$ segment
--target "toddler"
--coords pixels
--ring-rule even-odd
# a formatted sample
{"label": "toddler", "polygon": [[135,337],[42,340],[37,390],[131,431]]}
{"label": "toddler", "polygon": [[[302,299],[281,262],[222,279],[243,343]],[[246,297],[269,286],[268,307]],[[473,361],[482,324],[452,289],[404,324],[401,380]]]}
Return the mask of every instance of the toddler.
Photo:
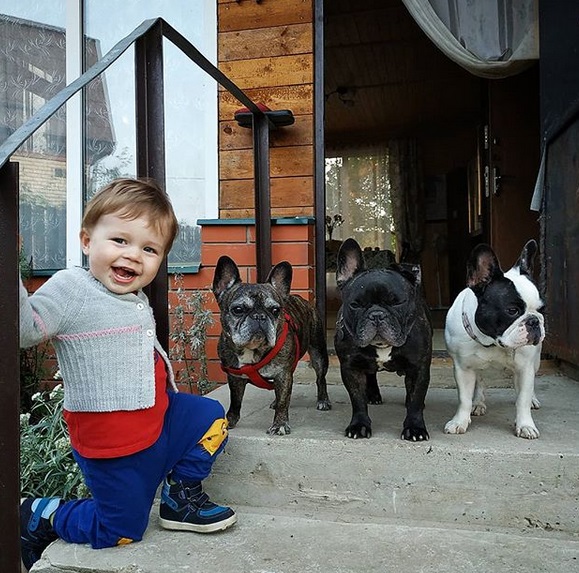
{"label": "toddler", "polygon": [[94,549],[126,544],[143,539],[156,491],[161,482],[160,524],[163,528],[207,533],[225,529],[235,524],[237,517],[232,509],[211,503],[201,484],[227,441],[227,424],[221,404],[209,398],[177,392],[169,359],[156,338],[154,316],[143,289],[153,281],[178,232],[178,223],[168,197],[154,182],[132,179],[117,179],[98,192],[87,205],[80,232],[81,247],[88,260],[89,269],[73,268],[59,271],[31,296],[20,284],[20,344],[23,349],[51,339],[55,349],[65,389],[63,414],[68,426],[73,453],[93,497],[68,501],[57,498],[24,499],[21,503],[21,550],[24,566],[29,569],[49,543],[58,537],[70,543],[89,543]]}

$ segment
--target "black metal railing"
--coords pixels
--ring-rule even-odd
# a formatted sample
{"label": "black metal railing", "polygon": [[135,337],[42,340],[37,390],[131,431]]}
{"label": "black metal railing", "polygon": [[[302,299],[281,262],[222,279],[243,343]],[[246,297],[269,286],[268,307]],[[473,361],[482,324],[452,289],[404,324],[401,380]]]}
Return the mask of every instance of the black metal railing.
{"label": "black metal railing", "polygon": [[[271,115],[262,110],[239,88],[197,50],[189,41],[163,20],[159,18],[145,21],[130,34],[116,44],[103,58],[44,105],[41,110],[13,133],[0,147],[0,267],[3,279],[0,283],[0,307],[2,322],[0,333],[0,448],[3,456],[0,472],[2,547],[0,554],[0,571],[20,571],[19,530],[19,351],[18,252],[18,164],[10,161],[12,156],[30,136],[48,120],[72,97],[103,72],[134,44],[135,52],[137,151],[137,176],[154,178],[161,184],[165,184],[165,156],[163,78],[163,37],[171,42],[230,93],[252,114],[253,137],[257,276],[259,281],[264,281],[271,267],[271,224],[269,170],[269,130],[277,126]],[[165,263],[148,291],[156,318],[159,340],[167,347],[169,331],[167,267]]]}

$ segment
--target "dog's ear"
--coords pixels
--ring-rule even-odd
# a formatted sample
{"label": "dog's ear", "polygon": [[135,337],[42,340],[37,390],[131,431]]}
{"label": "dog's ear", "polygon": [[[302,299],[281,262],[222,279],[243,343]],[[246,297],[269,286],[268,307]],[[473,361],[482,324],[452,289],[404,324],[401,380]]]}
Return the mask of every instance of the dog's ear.
{"label": "dog's ear", "polygon": [[286,261],[282,261],[273,267],[268,275],[266,282],[270,283],[281,295],[284,299],[289,296],[293,274],[293,270],[291,264]]}
{"label": "dog's ear", "polygon": [[218,302],[219,303],[223,294],[237,283],[241,282],[241,279],[237,265],[230,257],[223,255],[218,260],[214,275],[212,290]]}
{"label": "dog's ear", "polygon": [[503,273],[497,257],[491,247],[485,244],[479,244],[473,250],[467,264],[467,286],[476,291],[483,290],[491,281],[502,277]]}
{"label": "dog's ear", "polygon": [[397,263],[389,267],[395,269],[415,286],[419,286],[422,281],[421,265],[412,263]]}
{"label": "dog's ear", "polygon": [[348,280],[361,271],[365,270],[365,264],[362,251],[357,241],[352,238],[347,238],[342,244],[338,252],[337,261],[336,281],[338,288],[341,288]]}
{"label": "dog's ear", "polygon": [[527,242],[523,248],[517,263],[514,265],[516,269],[518,267],[520,273],[528,276],[532,276],[533,270],[533,261],[538,249],[538,246],[535,240],[532,239]]}

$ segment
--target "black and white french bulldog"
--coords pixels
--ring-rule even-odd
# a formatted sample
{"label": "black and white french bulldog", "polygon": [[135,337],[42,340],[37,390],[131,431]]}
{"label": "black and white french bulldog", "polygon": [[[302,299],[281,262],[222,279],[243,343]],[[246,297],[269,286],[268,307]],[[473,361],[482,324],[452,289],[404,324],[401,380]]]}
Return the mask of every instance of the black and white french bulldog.
{"label": "black and white french bulldog", "polygon": [[421,292],[420,283],[420,267],[393,264],[384,269],[366,269],[361,248],[354,239],[349,238],[341,245],[338,255],[336,279],[342,298],[342,306],[338,313],[335,338],[335,349],[339,359],[342,380],[349,394],[352,406],[352,419],[345,431],[346,436],[354,439],[372,436],[371,422],[368,412],[368,403],[381,404],[382,400],[377,381],[377,372],[383,370],[405,375],[406,397],[406,415],[401,436],[404,440],[421,441],[430,439],[423,418],[424,403],[430,380],[430,367],[432,356],[432,330],[429,313]]}
{"label": "black and white french bulldog", "polygon": [[531,409],[541,406],[534,393],[535,376],[540,364],[541,348],[545,333],[543,316],[540,312],[543,302],[531,277],[533,259],[537,250],[537,244],[533,239],[526,243],[516,264],[504,274],[496,256],[488,245],[480,245],[474,248],[467,264],[467,288],[460,292],[447,314],[445,330],[446,346],[453,361],[454,373],[459,395],[459,406],[454,416],[445,426],[445,433],[458,434],[465,433],[471,422],[471,415],[484,415],[486,411],[484,391],[479,372],[489,367],[505,367],[513,372],[514,385],[517,393],[515,432],[517,436],[530,439],[539,438],[539,432],[532,418]]}
{"label": "black and white french bulldog", "polygon": [[218,353],[223,369],[227,374],[230,391],[230,404],[227,414],[229,427],[233,428],[239,420],[243,395],[248,381],[262,388],[275,390],[275,399],[271,406],[275,411],[273,422],[267,434],[284,435],[290,433],[289,410],[293,381],[293,373],[300,358],[308,351],[311,363],[316,375],[318,410],[328,410],[332,407],[327,393],[326,376],[329,361],[323,323],[315,308],[299,295],[291,295],[292,266],[286,261],[277,264],[271,271],[265,283],[255,284],[243,283],[236,263],[229,256],[221,256],[216,267],[212,289],[219,306],[222,331],[218,345]]}

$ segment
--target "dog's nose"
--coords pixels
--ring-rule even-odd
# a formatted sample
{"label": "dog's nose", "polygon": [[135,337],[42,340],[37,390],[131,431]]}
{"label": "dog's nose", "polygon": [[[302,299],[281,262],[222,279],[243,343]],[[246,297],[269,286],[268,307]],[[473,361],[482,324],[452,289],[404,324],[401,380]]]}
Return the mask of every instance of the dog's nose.
{"label": "dog's nose", "polygon": [[253,319],[257,321],[265,321],[266,319],[267,318],[265,313],[261,312],[259,313],[254,313],[252,316]]}
{"label": "dog's nose", "polygon": [[373,308],[375,309],[371,309],[368,315],[368,318],[372,321],[376,323],[384,319],[385,314],[383,310],[380,308]]}
{"label": "dog's nose", "polygon": [[541,338],[541,325],[538,317],[532,316],[527,320],[525,324],[526,326],[528,343],[534,345],[540,344]]}

